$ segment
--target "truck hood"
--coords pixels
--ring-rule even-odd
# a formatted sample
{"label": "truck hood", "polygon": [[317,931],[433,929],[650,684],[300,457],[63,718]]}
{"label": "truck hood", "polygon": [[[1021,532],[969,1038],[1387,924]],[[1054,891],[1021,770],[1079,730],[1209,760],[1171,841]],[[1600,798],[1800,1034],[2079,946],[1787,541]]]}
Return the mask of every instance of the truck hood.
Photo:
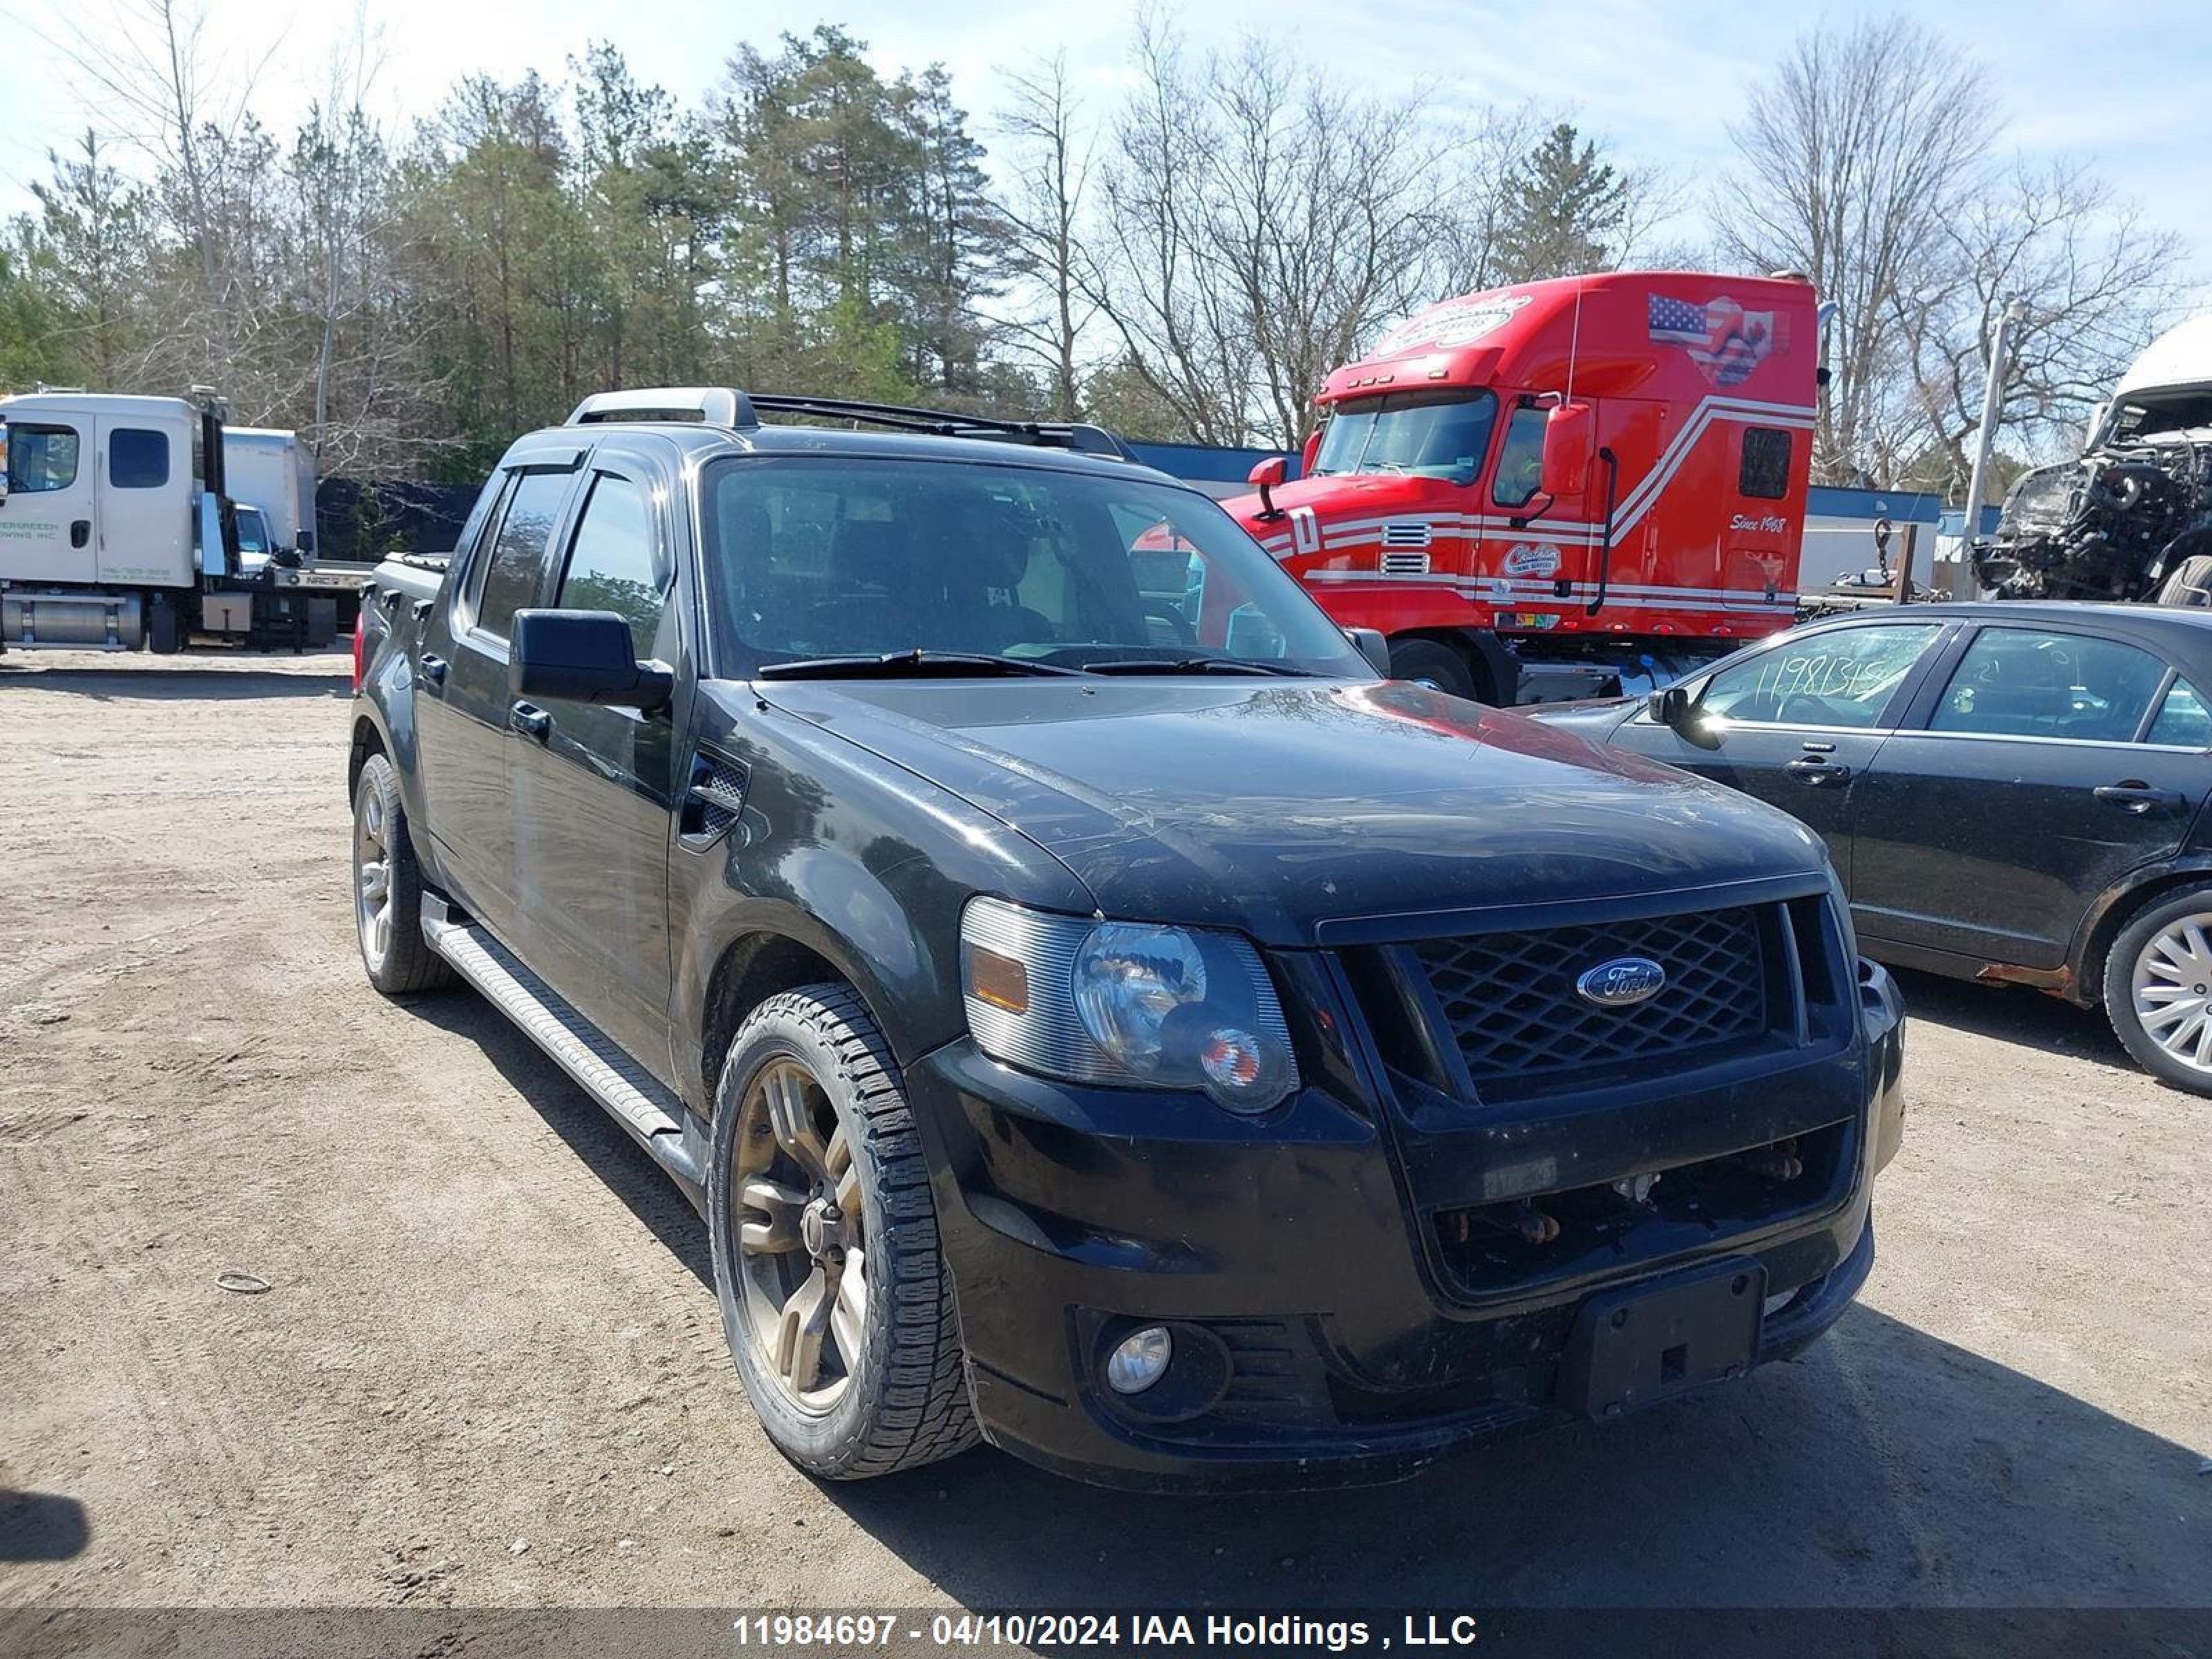
{"label": "truck hood", "polygon": [[1823,871],[1820,841],[1787,815],[1687,775],[1525,720],[1401,683],[1149,680],[756,684],[754,695],[959,796],[1055,855],[1112,916],[1237,927],[1273,945],[1312,945],[1324,923],[1698,888]]}
{"label": "truck hood", "polygon": [[[1324,521],[1377,518],[1401,514],[1407,515],[1462,511],[1466,492],[1438,479],[1398,474],[1331,475],[1296,480],[1271,489],[1272,501],[1281,514],[1301,506],[1312,506]],[[1224,500],[1221,506],[1263,543],[1272,535],[1288,532],[1285,518],[1261,519],[1261,498],[1255,492]]]}

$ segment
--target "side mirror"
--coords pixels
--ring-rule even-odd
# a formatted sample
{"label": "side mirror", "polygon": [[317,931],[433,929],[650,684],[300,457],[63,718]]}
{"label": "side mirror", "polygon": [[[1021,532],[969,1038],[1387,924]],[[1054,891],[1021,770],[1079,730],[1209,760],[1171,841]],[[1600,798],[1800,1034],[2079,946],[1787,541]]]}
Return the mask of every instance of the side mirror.
{"label": "side mirror", "polygon": [[516,696],[633,708],[647,712],[666,706],[672,690],[673,677],[668,668],[637,660],[628,623],[612,611],[524,608],[514,614],[510,646],[508,679],[511,694]]}
{"label": "side mirror", "polygon": [[1259,491],[1261,502],[1261,517],[1269,520],[1281,516],[1281,512],[1273,503],[1271,489],[1285,482],[1286,462],[1280,454],[1266,458],[1255,464],[1248,474],[1247,482]]}
{"label": "side mirror", "polygon": [[1387,679],[1392,677],[1389,647],[1386,636],[1378,629],[1363,627],[1346,627],[1343,632],[1379,677]]}
{"label": "side mirror", "polygon": [[9,477],[8,441],[8,426],[4,418],[0,418],[0,503],[4,503],[7,498]]}
{"label": "side mirror", "polygon": [[1549,410],[1546,421],[1540,480],[1541,492],[1557,500],[1579,499],[1585,492],[1593,449],[1594,418],[1591,405],[1581,403],[1564,403]]}
{"label": "side mirror", "polygon": [[1308,434],[1302,447],[1300,461],[1302,478],[1312,476],[1322,436],[1322,429],[1317,427]]}
{"label": "side mirror", "polygon": [[1686,689],[1678,685],[1657,689],[1648,695],[1647,708],[1650,719],[1659,726],[1678,729],[1687,723],[1693,706]]}

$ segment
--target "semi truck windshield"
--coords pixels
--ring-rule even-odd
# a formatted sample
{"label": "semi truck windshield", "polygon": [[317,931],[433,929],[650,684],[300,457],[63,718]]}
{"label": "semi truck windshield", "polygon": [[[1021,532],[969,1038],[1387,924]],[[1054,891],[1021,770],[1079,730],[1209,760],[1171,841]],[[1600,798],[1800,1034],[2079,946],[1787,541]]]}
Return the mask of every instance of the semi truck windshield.
{"label": "semi truck windshield", "polygon": [[1314,475],[1390,473],[1471,481],[1479,471],[1488,445],[1497,401],[1490,391],[1460,391],[1401,393],[1339,405],[1328,422],[1314,466]]}

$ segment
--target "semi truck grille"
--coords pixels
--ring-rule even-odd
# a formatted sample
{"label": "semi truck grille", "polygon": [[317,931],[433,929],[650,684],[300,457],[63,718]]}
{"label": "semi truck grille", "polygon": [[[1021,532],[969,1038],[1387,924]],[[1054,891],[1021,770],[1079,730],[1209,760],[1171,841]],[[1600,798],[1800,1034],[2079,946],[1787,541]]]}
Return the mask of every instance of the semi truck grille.
{"label": "semi truck grille", "polygon": [[1381,556],[1380,567],[1383,574],[1397,575],[1421,575],[1430,574],[1430,555],[1425,551],[1385,551]]}
{"label": "semi truck grille", "polygon": [[[1760,910],[1745,908],[1534,932],[1492,933],[1420,943],[1413,947],[1471,1079],[1480,1091],[1540,1082],[1549,1075],[1618,1066],[1757,1039],[1770,1030],[1768,969]],[[1588,970],[1620,957],[1644,957],[1664,969],[1664,984],[1644,1000],[1620,1006],[1597,1006],[1577,993],[1577,981]]]}
{"label": "semi truck grille", "polygon": [[1431,545],[1432,526],[1426,521],[1401,521],[1384,524],[1381,535],[1381,546],[1386,550],[1425,550]]}

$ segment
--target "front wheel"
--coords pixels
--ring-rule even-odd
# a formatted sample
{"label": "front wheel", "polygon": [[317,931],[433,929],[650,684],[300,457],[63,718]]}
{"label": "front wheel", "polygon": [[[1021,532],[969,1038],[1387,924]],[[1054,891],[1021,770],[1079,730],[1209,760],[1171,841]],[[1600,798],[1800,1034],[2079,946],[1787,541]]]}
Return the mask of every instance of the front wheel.
{"label": "front wheel", "polygon": [[2212,887],[2197,887],[2151,903],[2124,927],[2114,941],[2106,964],[2104,994],[2106,1013],[2124,1046],[2143,1067],[2163,1080],[2192,1092],[2212,1095]]}
{"label": "front wheel", "polygon": [[1401,639],[1390,642],[1390,659],[1393,677],[1456,696],[1472,698],[1474,691],[1473,677],[1463,659],[1449,647],[1429,639]]}
{"label": "front wheel", "polygon": [[717,1090],[708,1203],[714,1273],[729,1348],[748,1395],[771,1442],[796,1465],[823,1479],[854,1480],[891,1473],[951,1456],[976,1442],[950,1275],[943,1259],[923,1154],[896,1065],[879,1030],[854,991],[824,983],[770,997],[746,1019],[733,1041]]}

